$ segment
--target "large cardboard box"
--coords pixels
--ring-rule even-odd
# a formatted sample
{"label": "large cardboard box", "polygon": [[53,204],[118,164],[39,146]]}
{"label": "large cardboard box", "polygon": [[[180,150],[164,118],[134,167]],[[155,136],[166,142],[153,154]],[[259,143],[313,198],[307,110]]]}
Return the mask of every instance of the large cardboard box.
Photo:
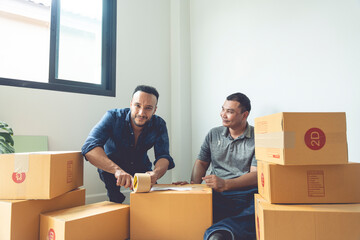
{"label": "large cardboard box", "polygon": [[296,113],[284,112],[261,117],[255,118],[255,151],[256,159],[275,163],[283,165],[315,165],[338,164],[345,164],[348,160],[346,129],[346,120],[345,113]]}
{"label": "large cardboard box", "polygon": [[121,240],[129,238],[129,205],[126,205],[105,201],[97,203],[82,206],[41,214],[40,225],[40,240],[70,240],[74,239],[79,240],[98,240],[102,239],[111,240]]}
{"label": "large cardboard box", "polygon": [[339,165],[316,165],[296,166],[286,166],[274,164],[262,161],[258,161],[258,192],[267,200],[271,203],[360,203],[360,163],[351,163]]}
{"label": "large cardboard box", "polygon": [[51,199],[83,185],[83,157],[80,152],[40,152],[36,153],[0,154],[0,199]]}
{"label": "large cardboard box", "polygon": [[85,189],[76,189],[55,198],[48,200],[0,200],[0,240],[39,240],[40,218],[40,213],[44,212],[51,211],[83,205],[85,204]]}
{"label": "large cardboard box", "polygon": [[346,240],[360,240],[360,204],[328,204],[306,205],[289,205],[271,204],[258,194],[255,194],[255,212],[256,232],[258,240]]}
{"label": "large cardboard box", "polygon": [[202,239],[206,229],[212,225],[212,190],[205,185],[200,184],[179,186],[173,185],[158,184],[153,186],[160,188],[181,188],[185,187],[189,189],[178,191],[174,190],[160,191],[154,191],[147,193],[130,193],[130,236],[131,240],[173,240],[180,239],[195,240]]}

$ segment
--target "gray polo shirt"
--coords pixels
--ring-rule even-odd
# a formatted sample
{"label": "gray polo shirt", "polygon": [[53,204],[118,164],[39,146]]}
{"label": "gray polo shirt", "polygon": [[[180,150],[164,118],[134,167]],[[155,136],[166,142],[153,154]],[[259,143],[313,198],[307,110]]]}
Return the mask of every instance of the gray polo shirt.
{"label": "gray polo shirt", "polygon": [[201,147],[198,159],[207,162],[211,162],[211,173],[223,179],[230,179],[238,177],[250,171],[250,166],[257,166],[257,162],[255,158],[254,128],[254,127],[247,124],[247,128],[242,135],[235,139],[232,138],[227,127],[222,126],[211,129],[207,135]]}

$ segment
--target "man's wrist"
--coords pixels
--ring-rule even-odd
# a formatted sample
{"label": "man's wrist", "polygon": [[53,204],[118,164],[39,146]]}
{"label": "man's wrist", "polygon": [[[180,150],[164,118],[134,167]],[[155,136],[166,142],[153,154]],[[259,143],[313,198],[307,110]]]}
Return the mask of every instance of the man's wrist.
{"label": "man's wrist", "polygon": [[223,191],[228,191],[229,189],[229,183],[230,179],[224,179],[224,187]]}

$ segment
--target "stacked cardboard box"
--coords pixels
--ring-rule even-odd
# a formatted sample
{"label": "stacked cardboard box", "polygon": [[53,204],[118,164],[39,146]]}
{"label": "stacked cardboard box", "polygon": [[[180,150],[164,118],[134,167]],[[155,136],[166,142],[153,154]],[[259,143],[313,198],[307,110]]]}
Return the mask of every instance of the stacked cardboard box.
{"label": "stacked cardboard box", "polygon": [[360,229],[355,227],[360,221],[360,163],[348,163],[345,113],[279,113],[255,119],[255,154],[258,161],[258,180],[259,194],[255,198],[256,222],[257,236],[258,240],[305,239],[309,240],[332,239],[360,239]]}
{"label": "stacked cardboard box", "polygon": [[186,185],[187,190],[181,190],[182,186],[178,186],[161,184],[155,186],[163,189],[170,188],[179,188],[174,191],[167,190],[159,191],[154,191],[147,193],[130,193],[130,238],[133,240],[166,240],[170,239],[174,240],[178,239],[181,240],[185,239],[190,240],[202,239],[206,229],[212,225],[212,192],[210,188],[203,184],[198,184]]}
{"label": "stacked cardboard box", "polygon": [[75,207],[52,212],[41,214],[40,240],[59,239],[93,240],[105,239],[108,240],[121,240],[129,238],[129,222],[130,206],[106,201],[87,205]]}
{"label": "stacked cardboard box", "polygon": [[0,154],[0,238],[5,240],[10,239],[15,240],[20,239],[39,240],[40,213],[50,211],[73,207],[85,204],[85,190],[77,188],[83,185],[83,158],[80,152],[41,152],[37,153],[5,154]]}

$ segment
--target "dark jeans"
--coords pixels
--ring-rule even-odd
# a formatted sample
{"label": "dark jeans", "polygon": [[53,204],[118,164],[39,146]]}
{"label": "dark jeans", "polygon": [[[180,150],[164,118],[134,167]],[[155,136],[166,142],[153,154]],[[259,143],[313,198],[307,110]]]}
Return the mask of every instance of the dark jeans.
{"label": "dark jeans", "polygon": [[206,231],[204,235],[204,240],[208,240],[209,236],[215,231],[221,230],[228,232],[232,236],[232,240],[251,240],[256,239],[255,226],[254,194],[257,193],[257,187],[244,190],[238,191],[219,192],[213,191],[213,220],[214,224],[209,228]]}
{"label": "dark jeans", "polygon": [[125,197],[120,191],[120,186],[116,186],[116,179],[114,175],[114,174],[109,173],[100,169],[98,169],[98,172],[101,180],[105,183],[105,187],[107,190],[107,195],[109,199],[109,201],[118,203],[122,203],[125,199]]}

